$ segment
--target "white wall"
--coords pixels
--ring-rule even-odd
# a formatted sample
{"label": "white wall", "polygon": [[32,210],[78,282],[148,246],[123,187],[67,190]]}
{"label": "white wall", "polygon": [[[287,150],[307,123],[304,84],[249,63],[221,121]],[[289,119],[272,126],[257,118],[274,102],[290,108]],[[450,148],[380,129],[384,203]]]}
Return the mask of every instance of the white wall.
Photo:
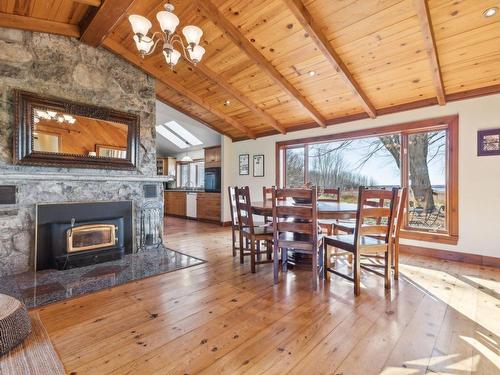
{"label": "white wall", "polygon": [[[250,187],[253,200],[262,200],[262,187],[275,185],[275,142],[285,140],[338,133],[437,117],[459,113],[459,241],[457,246],[406,240],[403,243],[426,247],[500,257],[500,156],[477,157],[477,130],[500,128],[500,94],[485,97],[450,103],[443,107],[436,106],[383,116],[373,120],[368,119],[332,126],[325,129],[318,128],[234,143],[232,153],[232,163],[231,184]],[[252,177],[252,158],[253,154],[265,154],[265,177],[260,178]],[[238,154],[250,153],[250,176],[238,176]]]}

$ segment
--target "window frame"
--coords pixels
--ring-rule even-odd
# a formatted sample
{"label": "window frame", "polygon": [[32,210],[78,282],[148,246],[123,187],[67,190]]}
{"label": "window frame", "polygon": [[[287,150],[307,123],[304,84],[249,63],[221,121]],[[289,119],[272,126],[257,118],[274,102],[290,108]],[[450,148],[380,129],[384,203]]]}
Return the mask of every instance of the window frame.
{"label": "window frame", "polygon": [[[397,133],[401,135],[401,159],[400,164],[401,186],[408,187],[409,183],[408,172],[408,135],[428,131],[447,130],[446,145],[446,213],[447,231],[437,232],[420,228],[409,227],[406,214],[404,225],[401,231],[401,238],[448,244],[457,244],[459,236],[458,193],[458,153],[459,115],[447,116],[384,126],[355,131],[298,139],[276,142],[276,186],[285,186],[286,182],[286,149],[304,147],[304,181],[307,181],[308,173],[307,159],[308,149],[307,145],[332,141],[350,140]],[[282,185],[280,175],[284,183]]]}
{"label": "window frame", "polygon": [[196,170],[194,178],[195,178],[195,187],[201,186],[200,185],[198,179],[198,172],[199,164],[201,163],[205,164],[205,160],[202,158],[198,159],[195,159],[191,161],[187,162],[188,161],[182,162],[184,161],[176,161],[176,168],[178,175],[179,187],[182,187],[182,165],[189,165],[188,170],[188,181],[191,181],[191,171],[190,164],[196,164],[195,167]]}

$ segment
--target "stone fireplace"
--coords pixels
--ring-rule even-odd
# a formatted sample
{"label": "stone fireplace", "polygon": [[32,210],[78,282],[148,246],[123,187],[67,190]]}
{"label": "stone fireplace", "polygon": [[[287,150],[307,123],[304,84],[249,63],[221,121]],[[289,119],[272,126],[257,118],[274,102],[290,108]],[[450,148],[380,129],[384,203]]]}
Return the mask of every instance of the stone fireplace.
{"label": "stone fireplace", "polygon": [[[20,273],[34,269],[37,263],[35,241],[37,218],[36,207],[45,204],[108,202],[129,202],[135,215],[129,222],[130,231],[135,238],[128,243],[124,233],[124,252],[136,250],[141,226],[141,211],[145,205],[153,204],[163,211],[162,179],[156,176],[155,103],[155,81],[145,73],[105,49],[92,47],[81,43],[76,39],[41,33],[0,28],[0,185],[9,195],[8,199],[0,199],[0,276]],[[140,120],[140,141],[137,168],[131,171],[118,171],[97,169],[65,168],[38,166],[22,166],[13,164],[14,94],[15,88],[86,104],[94,105],[137,114]],[[75,218],[75,227],[85,224],[96,224],[94,218]],[[157,195],[151,197],[144,193],[145,186],[156,186]],[[128,220],[121,214],[105,217],[105,219],[123,219],[125,228]],[[59,221],[70,228],[73,216],[69,215]],[[75,257],[83,254],[86,250],[74,252]],[[62,240],[66,250],[66,236]]]}

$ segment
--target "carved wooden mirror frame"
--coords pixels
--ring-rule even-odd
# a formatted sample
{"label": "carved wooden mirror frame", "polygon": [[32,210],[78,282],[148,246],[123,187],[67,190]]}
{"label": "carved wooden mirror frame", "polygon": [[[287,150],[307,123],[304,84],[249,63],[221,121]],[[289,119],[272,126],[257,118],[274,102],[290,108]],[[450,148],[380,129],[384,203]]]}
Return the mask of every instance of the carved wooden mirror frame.
{"label": "carved wooden mirror frame", "polygon": [[[139,140],[139,119],[138,115],[90,105],[60,99],[41,96],[37,94],[19,90],[15,90],[15,117],[13,154],[14,164],[68,168],[85,168],[131,170],[137,167]],[[33,108],[54,110],[72,115],[81,116],[127,125],[128,129],[127,140],[127,155],[126,159],[71,154],[34,151],[34,141],[33,137],[34,123]]]}

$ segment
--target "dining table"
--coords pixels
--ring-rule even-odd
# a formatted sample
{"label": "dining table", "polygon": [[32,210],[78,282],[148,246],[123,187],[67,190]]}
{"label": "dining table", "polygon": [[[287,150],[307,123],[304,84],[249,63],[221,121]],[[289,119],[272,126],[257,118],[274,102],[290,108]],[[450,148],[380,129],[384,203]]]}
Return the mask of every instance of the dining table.
{"label": "dining table", "polygon": [[[318,201],[317,208],[318,219],[342,220],[355,218],[357,213],[357,204],[351,203],[328,201]],[[272,199],[260,202],[252,202],[252,209],[254,214],[262,216],[272,217]],[[307,206],[307,204],[297,203],[291,200],[278,200],[276,205],[283,206],[295,206],[299,205]]]}

